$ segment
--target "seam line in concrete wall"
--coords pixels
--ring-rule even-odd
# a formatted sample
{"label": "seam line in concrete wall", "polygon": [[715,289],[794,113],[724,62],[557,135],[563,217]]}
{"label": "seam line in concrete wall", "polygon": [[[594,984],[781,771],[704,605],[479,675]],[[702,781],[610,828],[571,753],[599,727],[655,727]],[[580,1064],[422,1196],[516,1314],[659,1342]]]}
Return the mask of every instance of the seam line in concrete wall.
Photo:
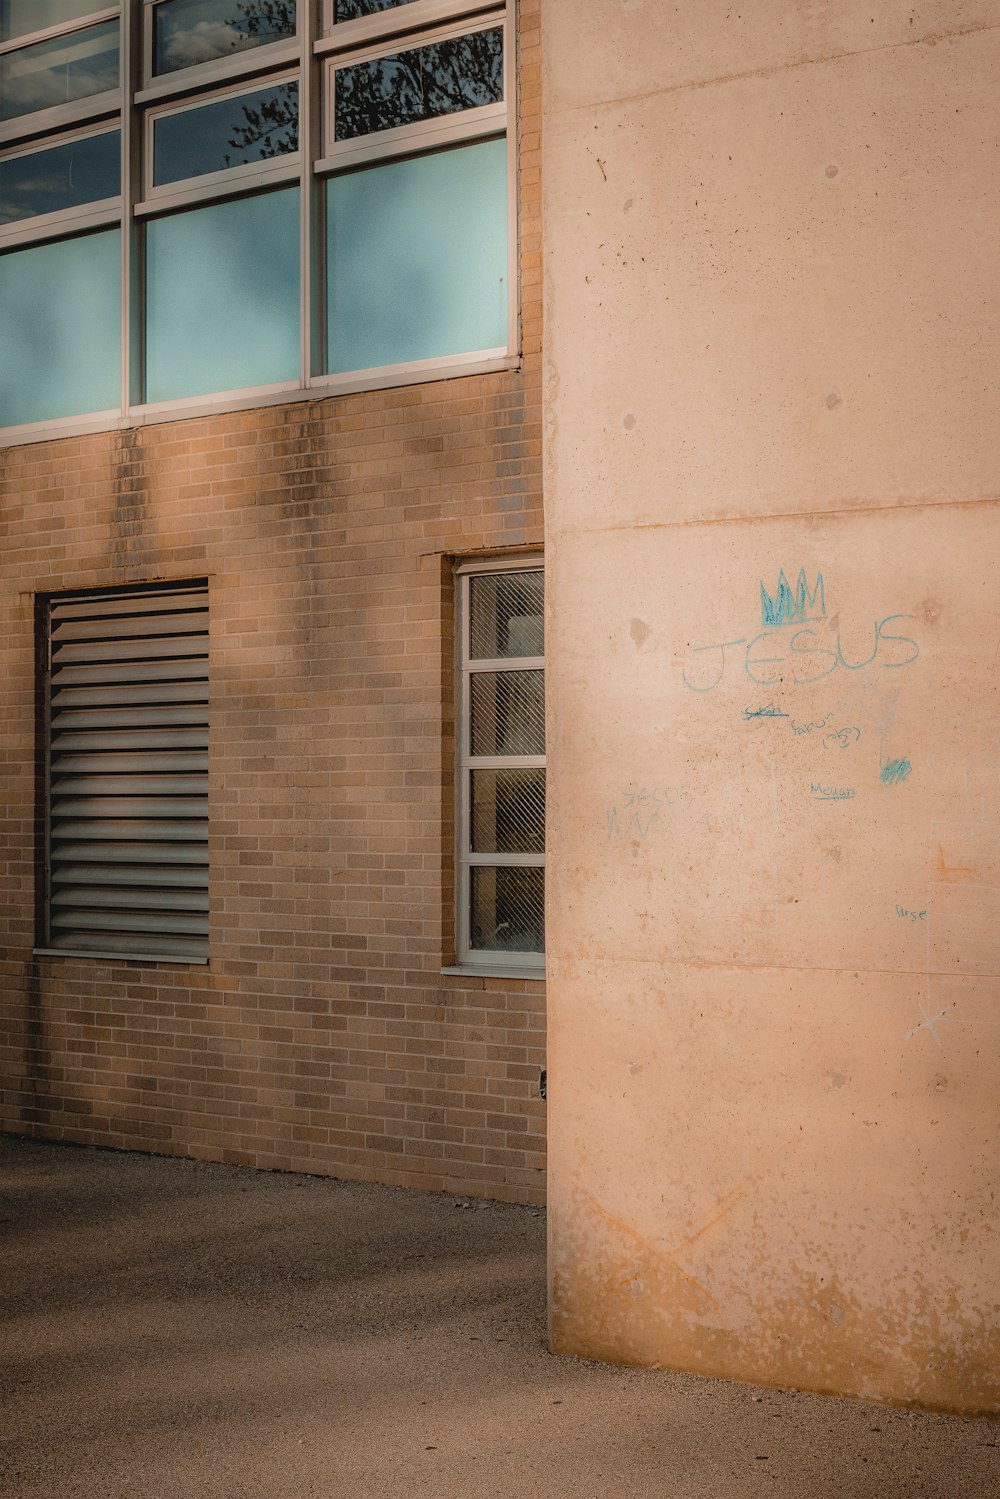
{"label": "seam line in concrete wall", "polygon": [[621,533],[749,524],[803,520],[831,519],[869,514],[888,514],[918,510],[941,510],[951,508],[967,508],[986,507],[1000,503],[1000,495],[965,499],[955,499],[940,501],[917,501],[880,505],[861,505],[836,508],[728,516],[704,517],[658,522],[644,522],[614,526],[588,528],[579,527],[556,529],[555,536],[590,535],[604,535]]}
{"label": "seam line in concrete wall", "polygon": [[[990,981],[1000,977],[1000,971],[957,972],[949,970],[937,970],[924,967],[911,969],[869,967],[858,963],[839,966],[815,964],[774,963],[755,963],[733,959],[713,959],[662,956],[656,958],[630,957],[627,961],[632,964],[660,969],[680,968],[711,969],[759,972],[843,973],[926,979],[967,980],[974,982]],[[575,964],[584,963],[600,964],[615,961],[599,953],[578,952],[571,961]]]}
{"label": "seam line in concrete wall", "polygon": [[815,57],[807,57],[780,64],[676,84],[661,88],[647,90],[545,110],[546,115],[551,116],[584,112],[589,114],[598,109],[620,107],[623,101],[631,102],[695,90],[705,89],[758,78],[767,78],[809,66],[830,64],[855,58],[886,53],[922,45],[931,47],[945,42],[954,41],[1000,29],[997,24],[958,29],[952,32],[935,33],[869,48],[842,51]]}

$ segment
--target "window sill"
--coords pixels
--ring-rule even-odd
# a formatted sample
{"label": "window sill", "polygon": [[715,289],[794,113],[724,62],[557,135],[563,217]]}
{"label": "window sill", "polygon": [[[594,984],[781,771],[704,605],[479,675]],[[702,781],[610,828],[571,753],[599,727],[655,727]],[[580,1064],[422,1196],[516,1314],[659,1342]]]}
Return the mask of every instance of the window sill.
{"label": "window sill", "polygon": [[149,964],[168,964],[185,967],[194,966],[208,966],[209,958],[180,957],[176,954],[172,955],[125,953],[108,952],[104,953],[82,950],[34,948],[32,953],[32,957],[87,959],[97,962],[125,962]]}
{"label": "window sill", "polygon": [[528,980],[544,982],[546,977],[544,962],[514,967],[509,965],[484,963],[468,963],[445,966],[441,970],[442,975],[518,980]]}
{"label": "window sill", "polygon": [[51,419],[18,427],[0,428],[0,449],[131,429],[189,419],[289,404],[313,403],[338,397],[468,377],[516,371],[522,367],[519,355],[505,356],[461,362],[430,363],[409,371],[394,368],[393,373],[338,377],[317,377],[310,385],[191,398],[155,406],[134,406],[128,415],[115,412]]}

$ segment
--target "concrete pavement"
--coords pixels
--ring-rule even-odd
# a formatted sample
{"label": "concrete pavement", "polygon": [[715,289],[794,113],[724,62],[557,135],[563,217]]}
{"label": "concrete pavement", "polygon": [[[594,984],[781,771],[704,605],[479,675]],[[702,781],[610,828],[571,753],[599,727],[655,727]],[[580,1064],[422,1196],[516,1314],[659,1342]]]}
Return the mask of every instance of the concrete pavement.
{"label": "concrete pavement", "polygon": [[990,1499],[1000,1494],[1000,1425],[725,1383],[685,1375],[613,1368],[550,1356],[545,1347],[544,1214],[537,1210],[376,1187],[0,1137],[0,1261],[2,1268],[0,1495],[8,1499],[497,1499],[536,1494],[548,1499]]}

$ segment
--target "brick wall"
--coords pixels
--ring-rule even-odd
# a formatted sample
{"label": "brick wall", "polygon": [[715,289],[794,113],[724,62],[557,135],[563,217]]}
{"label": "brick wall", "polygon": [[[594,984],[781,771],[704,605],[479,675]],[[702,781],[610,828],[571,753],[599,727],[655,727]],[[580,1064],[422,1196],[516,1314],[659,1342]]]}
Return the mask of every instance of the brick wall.
{"label": "brick wall", "polygon": [[[33,445],[0,453],[0,843],[1,1128],[28,1134],[536,1202],[543,1199],[544,1106],[537,1088],[545,1051],[542,983],[441,975],[453,955],[453,558],[541,545],[538,0],[521,4],[519,161],[523,362],[520,370]],[[37,794],[35,596],[41,592],[203,576],[209,577],[211,654],[210,829],[210,960],[209,967],[33,957]]]}

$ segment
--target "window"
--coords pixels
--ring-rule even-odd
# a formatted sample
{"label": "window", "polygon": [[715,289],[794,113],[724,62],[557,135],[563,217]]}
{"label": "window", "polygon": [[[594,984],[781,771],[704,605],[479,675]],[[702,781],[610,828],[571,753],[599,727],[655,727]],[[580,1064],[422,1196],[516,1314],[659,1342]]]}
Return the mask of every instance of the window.
{"label": "window", "polygon": [[0,427],[34,426],[51,420],[97,413],[112,421],[121,407],[121,6],[93,0],[0,0],[0,324],[4,357],[0,362]]}
{"label": "window", "polygon": [[5,357],[0,363],[0,444],[50,431],[91,429],[166,418],[183,405],[202,412],[506,366],[517,344],[517,319],[511,272],[513,166],[506,139],[513,88],[511,0],[12,0],[0,0],[0,314]]}
{"label": "window", "polygon": [[44,951],[193,962],[207,961],[208,909],[207,783],[208,761],[208,599],[205,582],[56,596],[46,603],[46,885]]}
{"label": "window", "polygon": [[458,579],[459,676],[458,963],[508,971],[538,971],[544,951],[545,784],[544,624],[544,575],[538,558],[515,564],[473,564],[461,569]]}

